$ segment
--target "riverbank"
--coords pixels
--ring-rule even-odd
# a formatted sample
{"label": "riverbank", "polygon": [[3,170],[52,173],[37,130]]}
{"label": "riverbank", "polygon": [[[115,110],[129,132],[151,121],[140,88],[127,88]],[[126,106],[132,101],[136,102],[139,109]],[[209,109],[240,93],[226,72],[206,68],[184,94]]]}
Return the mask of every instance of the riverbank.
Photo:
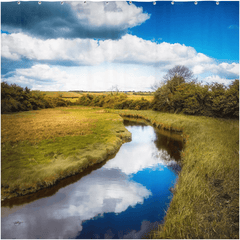
{"label": "riverbank", "polygon": [[239,238],[239,124],[238,120],[214,119],[216,118],[189,116],[177,114],[161,113],[153,111],[145,111],[123,110],[121,111],[114,111],[124,117],[139,118],[145,119],[152,124],[157,127],[181,132],[185,140],[185,148],[181,155],[182,167],[177,184],[175,185],[173,197],[165,218],[163,225],[159,225],[158,230],[150,233],[149,238],[169,238],[174,239],[193,238],[203,238],[207,239],[216,238]]}
{"label": "riverbank", "polygon": [[122,118],[118,115],[99,108],[79,107],[62,108],[48,109],[10,114],[5,114],[1,115],[2,126],[1,133],[2,133],[1,146],[2,151],[1,156],[1,196],[2,200],[24,195],[54,185],[61,179],[74,175],[95,164],[104,161],[110,155],[116,152],[124,142],[131,140],[131,133],[124,127]]}
{"label": "riverbank", "polygon": [[178,181],[173,191],[173,198],[166,215],[164,224],[159,226],[158,230],[150,234],[150,238],[239,238],[239,120],[231,120],[163,113],[152,111],[120,110],[105,110],[101,108],[79,107],[68,107],[2,115],[2,198],[9,198],[26,194],[53,185],[59,180],[82,171],[87,167],[103,160],[111,153],[115,152],[125,140],[129,139],[130,134],[125,128],[119,114],[124,117],[143,118],[156,127],[180,132],[185,140],[185,148],[181,155],[182,167]]}

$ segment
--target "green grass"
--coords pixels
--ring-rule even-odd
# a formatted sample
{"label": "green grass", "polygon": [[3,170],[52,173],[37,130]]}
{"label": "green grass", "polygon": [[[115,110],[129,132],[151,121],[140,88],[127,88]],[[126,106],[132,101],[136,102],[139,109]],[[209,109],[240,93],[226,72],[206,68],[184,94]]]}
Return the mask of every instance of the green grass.
{"label": "green grass", "polygon": [[82,171],[88,166],[105,160],[109,154],[115,153],[121,145],[123,141],[128,139],[131,135],[125,128],[120,116],[98,108],[74,107],[49,109],[11,114],[5,114],[1,116],[2,120],[2,151],[1,156],[2,198],[9,198],[20,195],[23,195],[54,184],[60,179],[70,176]]}
{"label": "green grass", "polygon": [[161,128],[180,131],[185,139],[185,145],[184,150],[181,155],[181,159],[183,166],[174,190],[174,195],[164,221],[164,224],[159,226],[158,231],[154,231],[148,236],[152,238],[169,238],[173,239],[184,238],[203,238],[207,239],[216,238],[239,238],[239,124],[238,120],[232,120],[216,119],[208,117],[203,117],[189,116],[177,114],[162,113],[151,111],[142,111],[127,110],[123,111],[114,111],[119,113],[123,116],[143,118],[149,120],[154,125]]}
{"label": "green grass", "polygon": [[217,119],[206,117],[189,116],[178,114],[163,113],[152,111],[120,110],[106,110],[99,108],[69,107],[2,115],[2,197],[11,197],[37,190],[44,187],[50,186],[60,179],[84,170],[88,166],[106,158],[107,154],[115,152],[122,142],[121,138],[129,136],[118,114],[128,117],[143,118],[149,121],[155,126],[160,128],[179,131],[185,140],[185,147],[181,154],[182,169],[175,187],[172,201],[165,217],[164,224],[159,226],[158,231],[151,232],[149,238],[169,238],[173,239],[180,238],[239,238],[239,124],[238,120]]}

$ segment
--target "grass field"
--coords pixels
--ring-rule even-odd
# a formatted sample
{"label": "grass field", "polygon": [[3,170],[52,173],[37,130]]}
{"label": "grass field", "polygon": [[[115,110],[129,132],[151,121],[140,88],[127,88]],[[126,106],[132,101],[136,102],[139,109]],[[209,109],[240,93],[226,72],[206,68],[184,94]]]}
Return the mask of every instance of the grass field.
{"label": "grass field", "polygon": [[134,118],[144,118],[156,127],[166,129],[180,131],[185,141],[185,147],[181,154],[182,168],[176,185],[173,192],[173,197],[166,215],[164,224],[159,226],[159,230],[151,232],[150,238],[169,238],[173,239],[192,238],[202,238],[207,239],[218,238],[239,238],[239,121],[213,118],[164,113],[148,110],[139,111],[135,110],[119,110],[84,107],[76,107],[48,109],[12,114],[2,114],[2,198],[16,196],[37,190],[44,187],[50,186],[60,179],[74,174],[93,164],[106,158],[107,154],[115,152],[121,145],[122,141],[120,138],[129,138],[130,134],[125,128],[119,115]]}
{"label": "grass field", "polygon": [[152,95],[127,95],[127,99],[128,98],[131,100],[141,100],[143,98],[151,102],[153,100],[154,96]]}
{"label": "grass field", "polygon": [[166,215],[164,224],[159,226],[158,231],[153,231],[149,237],[154,238],[172,239],[199,238],[209,239],[216,238],[239,238],[239,120],[231,120],[217,119],[206,117],[189,116],[177,114],[162,113],[151,111],[140,111],[122,110],[117,112],[123,116],[148,119],[154,126],[171,130],[183,131],[182,135],[185,139],[185,145],[184,150],[181,155],[181,159],[183,166],[177,183],[175,187],[172,201]]}
{"label": "grass field", "polygon": [[82,96],[80,95],[82,94],[73,92],[61,91],[32,91],[34,94],[34,92],[41,93],[49,97],[60,97],[58,96],[65,98],[78,98]]}
{"label": "grass field", "polygon": [[[111,91],[107,92],[82,92],[76,93],[76,92],[58,91],[36,91],[36,93],[41,93],[49,97],[61,97],[72,102],[79,100],[77,99],[83,95],[91,94],[92,95],[104,95],[110,94],[112,93]],[[130,92],[126,93],[127,98],[131,100],[138,100],[142,99],[143,96],[145,100],[152,101],[154,97],[154,95],[143,94],[141,95],[134,95],[133,92]],[[116,92],[112,92],[114,93],[112,94],[116,94]],[[119,94],[124,94],[120,92]],[[34,91],[33,92],[34,94]]]}
{"label": "grass field", "polygon": [[131,135],[125,128],[123,124],[122,119],[119,115],[111,113],[99,108],[75,107],[69,107],[67,108],[58,108],[16,113],[17,114],[5,114],[1,116],[2,126],[1,133],[2,137],[1,142],[2,151],[1,155],[2,199],[25,194],[29,192],[34,192],[39,189],[52,185],[58,180],[67,176],[73,175],[81,171],[88,166],[104,160],[110,154],[116,151],[121,145],[124,140],[129,139]]}

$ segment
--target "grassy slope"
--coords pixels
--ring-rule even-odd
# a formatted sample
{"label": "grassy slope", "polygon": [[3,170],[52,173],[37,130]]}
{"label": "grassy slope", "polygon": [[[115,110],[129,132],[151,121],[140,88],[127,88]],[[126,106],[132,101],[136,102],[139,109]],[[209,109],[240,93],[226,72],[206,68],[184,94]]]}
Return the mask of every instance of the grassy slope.
{"label": "grassy slope", "polygon": [[2,150],[1,156],[2,198],[16,196],[30,192],[34,192],[39,189],[52,185],[60,179],[74,174],[95,163],[103,161],[110,154],[116,151],[122,144],[122,139],[130,138],[131,134],[126,130],[123,124],[122,119],[119,115],[111,113],[99,108],[73,107],[63,108],[47,109],[35,111],[24,112],[13,114],[5,114],[1,116],[2,126],[1,132],[2,134],[1,144]]}
{"label": "grassy slope", "polygon": [[182,156],[183,167],[176,185],[172,201],[166,215],[164,225],[160,225],[158,231],[152,232],[150,237],[155,238],[169,238],[173,239],[180,238],[239,238],[239,234],[238,230],[239,224],[239,124],[238,120],[233,120],[215,119],[207,117],[201,117],[180,115],[165,113],[159,113],[152,111],[134,111],[127,110],[123,111],[116,111],[123,116],[134,117],[142,117],[151,121],[154,125],[168,129],[182,130],[186,141],[184,150]]}

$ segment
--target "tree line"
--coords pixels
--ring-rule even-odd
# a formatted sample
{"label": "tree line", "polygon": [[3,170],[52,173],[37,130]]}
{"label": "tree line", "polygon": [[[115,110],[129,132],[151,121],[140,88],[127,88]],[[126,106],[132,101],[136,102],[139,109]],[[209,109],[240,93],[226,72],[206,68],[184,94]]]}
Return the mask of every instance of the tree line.
{"label": "tree line", "polygon": [[129,99],[125,93],[114,93],[116,94],[111,93],[113,94],[95,95],[89,94],[81,96],[79,99],[76,103],[77,104],[85,106],[95,106],[108,108],[119,109],[127,109],[140,110],[144,110],[151,109],[151,103],[143,97],[139,100],[135,100]]}
{"label": "tree line", "polygon": [[151,102],[143,98],[136,100],[129,99],[125,93],[115,94],[105,94],[99,95],[87,94],[80,97],[75,103],[65,100],[61,97],[49,97],[39,92],[34,92],[27,88],[23,88],[15,84],[10,85],[5,82],[1,82],[1,113],[6,113],[41,109],[67,106],[72,105],[97,106],[102,107],[120,109],[125,109],[144,110],[151,109],[157,111],[173,113],[181,113],[191,115],[208,116],[222,118],[239,118],[239,80],[233,81],[228,87],[221,83],[203,84],[199,83],[196,78],[194,78],[193,72],[186,67],[178,65],[168,71],[161,83],[156,83],[152,86],[155,90],[153,102]]}
{"label": "tree line", "polygon": [[197,115],[214,117],[225,118],[239,118],[239,80],[235,80],[227,87],[223,84],[218,83],[206,84],[204,85],[196,81],[191,71],[187,68],[183,66],[175,66],[173,69],[169,70],[167,75],[164,76],[164,81],[156,90],[152,104],[152,109],[158,111],[174,113],[182,113],[190,115]]}
{"label": "tree line", "polygon": [[60,97],[50,97],[46,96],[40,92],[33,92],[28,88],[27,87],[23,88],[15,84],[9,84],[5,82],[1,82],[1,113],[7,113],[23,111],[36,110],[46,108],[52,108],[56,107],[67,106],[71,104],[71,102],[63,99],[59,96]]}

